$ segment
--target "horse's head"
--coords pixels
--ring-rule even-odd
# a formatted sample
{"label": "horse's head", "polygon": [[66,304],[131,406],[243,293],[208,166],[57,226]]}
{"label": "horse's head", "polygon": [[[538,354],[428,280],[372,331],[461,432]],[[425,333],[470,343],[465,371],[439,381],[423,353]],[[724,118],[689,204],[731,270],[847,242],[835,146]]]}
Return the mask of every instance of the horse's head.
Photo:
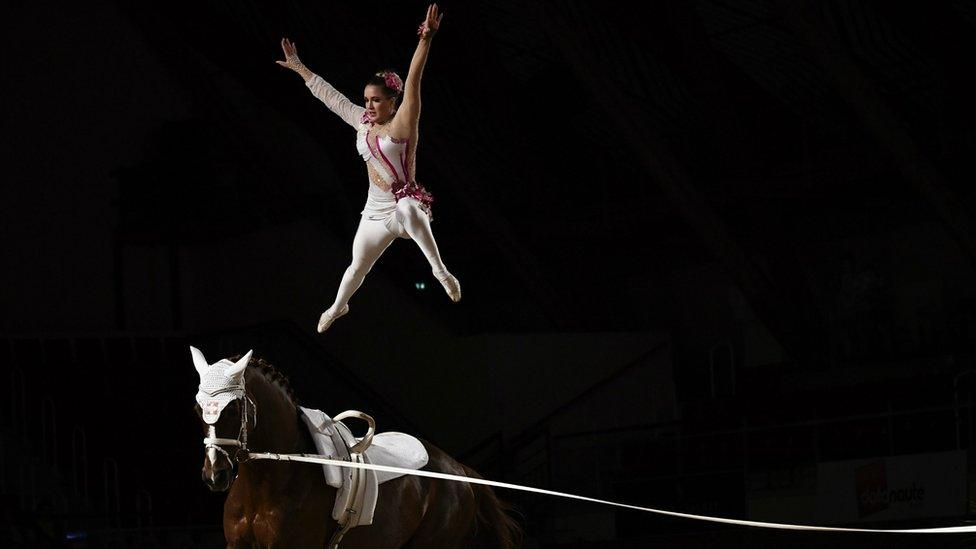
{"label": "horse's head", "polygon": [[201,351],[190,346],[194,365],[200,377],[200,382],[196,398],[205,434],[205,455],[202,478],[212,491],[224,491],[229,489],[234,480],[239,456],[246,460],[248,431],[256,423],[256,409],[245,388],[245,370],[252,354],[251,350],[235,362],[223,359],[211,365],[206,360]]}

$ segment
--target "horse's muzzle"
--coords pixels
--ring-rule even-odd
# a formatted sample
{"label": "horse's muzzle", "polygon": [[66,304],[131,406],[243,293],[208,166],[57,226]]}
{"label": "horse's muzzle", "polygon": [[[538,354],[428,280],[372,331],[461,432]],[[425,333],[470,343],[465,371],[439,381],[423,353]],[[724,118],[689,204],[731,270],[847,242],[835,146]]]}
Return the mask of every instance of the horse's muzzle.
{"label": "horse's muzzle", "polygon": [[233,482],[234,476],[232,469],[228,468],[215,470],[211,469],[209,473],[205,469],[200,476],[211,491],[218,492],[227,491]]}

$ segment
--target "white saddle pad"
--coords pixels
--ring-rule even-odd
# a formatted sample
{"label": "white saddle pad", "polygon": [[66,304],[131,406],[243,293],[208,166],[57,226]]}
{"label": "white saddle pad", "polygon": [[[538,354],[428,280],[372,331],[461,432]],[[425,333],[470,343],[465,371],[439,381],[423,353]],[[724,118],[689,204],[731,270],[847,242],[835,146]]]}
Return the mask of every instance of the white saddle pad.
{"label": "white saddle pad", "polygon": [[[427,464],[429,457],[426,449],[418,439],[408,434],[396,432],[375,433],[371,444],[364,452],[371,464],[391,466],[414,470],[420,469]],[[324,455],[335,457],[339,456],[328,430],[332,423],[331,418],[322,411],[301,407],[303,421],[308,427],[318,453]],[[328,484],[335,488],[341,487],[343,475],[340,467],[329,465],[323,465],[324,473]],[[397,478],[403,474],[375,470],[378,484]]]}

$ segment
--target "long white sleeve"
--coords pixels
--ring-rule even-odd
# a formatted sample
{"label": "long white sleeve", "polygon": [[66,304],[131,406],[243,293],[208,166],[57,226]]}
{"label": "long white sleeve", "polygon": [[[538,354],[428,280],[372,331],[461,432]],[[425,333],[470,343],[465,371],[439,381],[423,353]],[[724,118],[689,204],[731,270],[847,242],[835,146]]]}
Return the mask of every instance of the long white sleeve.
{"label": "long white sleeve", "polygon": [[327,82],[318,75],[314,75],[306,81],[306,85],[311,91],[313,95],[321,101],[344,121],[354,128],[358,128],[365,108],[354,104]]}

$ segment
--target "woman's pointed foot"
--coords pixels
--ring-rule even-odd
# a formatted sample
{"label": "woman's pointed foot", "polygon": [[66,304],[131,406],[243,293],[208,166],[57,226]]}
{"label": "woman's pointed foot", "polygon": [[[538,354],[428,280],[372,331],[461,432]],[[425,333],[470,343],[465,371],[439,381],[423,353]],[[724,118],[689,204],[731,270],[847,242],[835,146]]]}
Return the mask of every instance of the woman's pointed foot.
{"label": "woman's pointed foot", "polygon": [[333,308],[330,308],[323,312],[318,323],[317,332],[322,333],[329,329],[333,322],[340,317],[348,313],[349,307],[347,303],[337,312],[333,312]]}
{"label": "woman's pointed foot", "polygon": [[444,288],[447,294],[453,302],[458,302],[461,298],[461,290],[459,281],[454,276],[449,273],[448,272],[444,278],[438,278],[438,279]]}

